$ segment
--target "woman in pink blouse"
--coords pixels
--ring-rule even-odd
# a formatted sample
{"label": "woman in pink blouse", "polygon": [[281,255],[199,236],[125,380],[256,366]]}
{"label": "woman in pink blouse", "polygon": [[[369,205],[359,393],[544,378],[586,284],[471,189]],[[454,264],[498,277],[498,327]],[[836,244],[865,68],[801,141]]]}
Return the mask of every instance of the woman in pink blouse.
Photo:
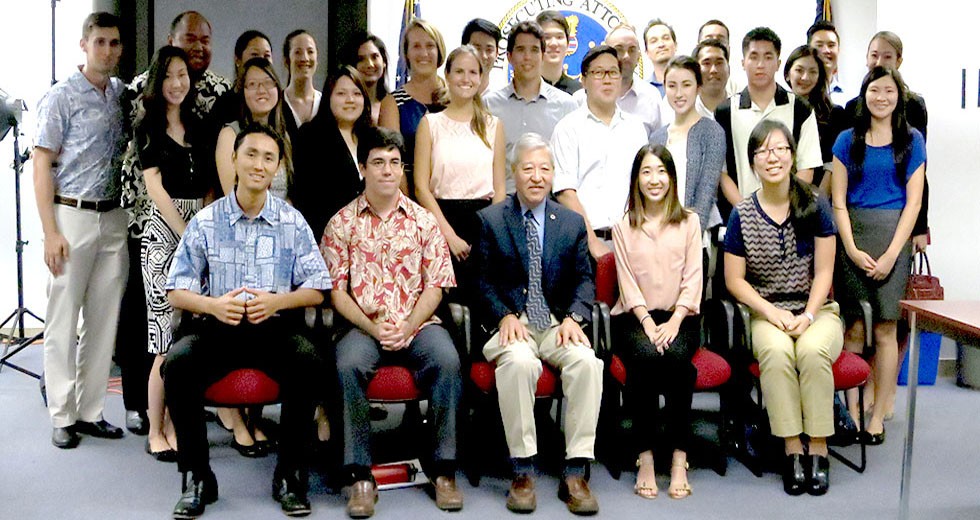
{"label": "woman in pink blouse", "polygon": [[701,228],[697,214],[685,210],[678,199],[676,170],[672,155],[662,145],[646,145],[639,150],[633,162],[626,216],[614,226],[612,232],[620,293],[619,299],[612,311],[614,347],[626,366],[628,374],[624,399],[635,433],[638,471],[635,492],[643,498],[656,498],[657,491],[652,448],[658,424],[659,394],[665,395],[664,422],[668,444],[673,447],[669,496],[676,499],[686,498],[692,491],[687,480],[687,451],[691,434],[690,412],[696,372],[691,360],[700,343],[699,310],[702,288]]}
{"label": "woman in pink blouse", "polygon": [[452,253],[459,289],[464,298],[473,279],[466,261],[480,229],[476,212],[492,203],[502,201],[505,195],[505,142],[503,125],[484,106],[479,93],[482,71],[482,63],[474,47],[466,45],[453,50],[447,58],[445,72],[450,102],[444,111],[426,114],[418,126],[415,145],[415,193],[419,204],[433,213]]}

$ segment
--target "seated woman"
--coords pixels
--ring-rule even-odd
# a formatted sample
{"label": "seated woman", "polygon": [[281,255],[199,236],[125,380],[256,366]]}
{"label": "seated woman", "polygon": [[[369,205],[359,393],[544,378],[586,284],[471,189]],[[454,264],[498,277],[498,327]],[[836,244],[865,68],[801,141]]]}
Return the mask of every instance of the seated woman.
{"label": "seated woman", "polygon": [[469,302],[476,274],[471,263],[467,262],[471,248],[479,237],[480,223],[476,213],[494,202],[501,202],[505,196],[505,149],[504,128],[499,119],[487,111],[478,93],[482,72],[482,63],[474,47],[465,45],[451,52],[446,62],[446,80],[449,90],[449,104],[443,112],[426,114],[422,119],[416,132],[415,169],[415,194],[419,203],[433,214],[451,250],[457,283],[455,301]]}
{"label": "seated woman", "polygon": [[277,75],[271,63],[266,58],[254,58],[245,62],[235,84],[235,95],[238,99],[237,118],[222,129],[218,137],[215,154],[215,160],[223,196],[234,190],[235,176],[232,155],[235,138],[242,129],[252,122],[261,122],[275,129],[284,140],[286,152],[281,162],[280,169],[273,180],[270,193],[285,200],[293,171],[291,133],[287,120],[284,93]]}
{"label": "seated woman", "polygon": [[[836,244],[834,222],[828,202],[795,177],[796,144],[788,128],[778,121],[762,120],[749,135],[747,151],[754,171],[761,181],[761,188],[737,204],[730,215],[725,241],[725,278],[730,294],[751,309],[752,352],[759,362],[762,397],[766,404],[772,434],[783,439],[786,457],[783,475],[784,491],[791,495],[826,493],[829,485],[829,467],[827,437],[834,433],[833,397],[834,387],[832,365],[842,350],[843,335],[838,304],[827,300],[833,277]],[[804,432],[810,441],[806,449],[800,436]]]}
{"label": "seated woman", "polygon": [[612,311],[613,331],[617,339],[614,344],[628,370],[625,398],[637,440],[638,470],[635,492],[641,497],[651,499],[657,496],[652,446],[657,429],[659,394],[665,395],[664,423],[669,444],[673,449],[669,497],[677,499],[687,498],[692,492],[687,480],[687,453],[691,431],[691,402],[697,373],[691,361],[700,343],[699,311],[702,289],[702,235],[698,215],[683,208],[678,197],[675,163],[669,151],[661,145],[646,145],[639,150],[633,162],[627,214],[612,230],[620,294],[619,300]]}
{"label": "seated woman", "polygon": [[310,33],[302,28],[293,31],[286,36],[283,46],[283,55],[284,65],[287,71],[287,86],[284,92],[284,98],[297,127],[301,127],[312,120],[318,113],[322,97],[322,93],[314,88],[313,80],[318,64],[318,53],[316,41]]}
{"label": "seated woman", "polygon": [[830,171],[833,157],[832,149],[839,133],[852,124],[847,119],[843,108],[833,104],[828,93],[829,81],[825,65],[814,48],[805,45],[794,49],[786,61],[784,68],[784,78],[795,94],[807,101],[812,108],[816,117],[824,166],[815,170],[812,184],[819,187],[822,194],[830,195],[830,176],[824,174]]}

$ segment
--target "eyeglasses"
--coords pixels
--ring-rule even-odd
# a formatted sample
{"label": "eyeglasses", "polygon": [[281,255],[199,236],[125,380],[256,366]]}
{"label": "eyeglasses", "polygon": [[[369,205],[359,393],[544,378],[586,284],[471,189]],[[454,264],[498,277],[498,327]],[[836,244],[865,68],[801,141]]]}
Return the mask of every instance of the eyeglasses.
{"label": "eyeglasses", "polygon": [[271,80],[259,81],[252,81],[248,82],[244,85],[245,90],[251,91],[255,91],[260,89],[266,92],[270,92],[276,89],[276,82],[270,79]]}
{"label": "eyeglasses", "polygon": [[784,158],[790,155],[792,149],[787,145],[781,145],[775,147],[756,150],[754,153],[755,158],[762,160],[768,158],[770,154],[774,154],[780,158]]}
{"label": "eyeglasses", "polygon": [[622,75],[619,70],[610,69],[608,70],[590,70],[586,72],[586,76],[592,79],[602,79],[607,78],[614,79],[620,79]]}

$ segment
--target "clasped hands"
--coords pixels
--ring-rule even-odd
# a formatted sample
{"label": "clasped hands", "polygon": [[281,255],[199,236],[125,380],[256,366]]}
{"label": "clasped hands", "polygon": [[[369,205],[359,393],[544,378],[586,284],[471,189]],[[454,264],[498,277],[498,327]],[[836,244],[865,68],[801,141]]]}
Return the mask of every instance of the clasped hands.
{"label": "clasped hands", "polygon": [[395,323],[384,322],[375,324],[374,328],[372,332],[372,336],[379,341],[383,350],[392,351],[396,351],[406,348],[416,336],[418,329],[409,324],[408,320],[400,320]]}
{"label": "clasped hands", "polygon": [[794,315],[789,311],[772,306],[770,310],[765,315],[766,320],[791,337],[799,337],[811,324],[810,320],[805,314]]}
{"label": "clasped hands", "polygon": [[865,271],[866,276],[878,281],[884,280],[891,272],[896,261],[896,256],[887,251],[877,259],[872,258],[869,254],[861,250],[852,251],[847,254],[857,267]]}
{"label": "clasped hands", "polygon": [[212,308],[210,313],[221,322],[233,326],[240,324],[243,318],[253,324],[259,324],[273,316],[279,311],[283,309],[281,295],[274,293],[244,287],[240,287],[212,300]]}
{"label": "clasped hands", "polygon": [[[507,314],[499,323],[499,345],[505,347],[517,341],[527,342],[530,338],[530,333],[525,323],[521,322],[515,314]],[[580,344],[591,347],[589,340],[579,324],[567,316],[558,327],[556,338],[556,345],[561,346]]]}
{"label": "clasped hands", "polygon": [[658,353],[662,354],[668,349],[679,333],[680,323],[675,321],[674,319],[670,319],[658,325],[654,321],[652,317],[649,319],[643,318],[643,326],[644,332],[649,340],[656,348]]}

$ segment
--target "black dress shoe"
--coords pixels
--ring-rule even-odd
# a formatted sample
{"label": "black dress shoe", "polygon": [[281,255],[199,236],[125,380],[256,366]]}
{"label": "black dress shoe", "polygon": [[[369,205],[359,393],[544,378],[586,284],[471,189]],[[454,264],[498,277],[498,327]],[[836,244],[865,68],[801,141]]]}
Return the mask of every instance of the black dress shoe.
{"label": "black dress shoe", "polygon": [[262,446],[257,443],[247,446],[239,443],[233,439],[230,445],[243,456],[249,458],[258,458],[265,457],[268,453]]}
{"label": "black dress shoe", "polygon": [[797,496],[802,494],[806,491],[807,477],[808,470],[804,466],[805,462],[809,462],[807,457],[801,454],[794,454],[785,456],[783,473],[782,477],[783,481],[784,490],[788,495]]}
{"label": "black dress shoe", "polygon": [[167,449],[160,451],[154,452],[151,448],[149,439],[146,440],[145,447],[146,453],[150,455],[159,462],[171,463],[177,461],[177,452],[172,449]]}
{"label": "black dress shoe", "polygon": [[63,449],[70,449],[75,448],[78,444],[80,439],[73,429],[73,427],[54,427],[52,433],[52,444],[57,447]]}
{"label": "black dress shoe", "polygon": [[132,433],[138,435],[148,435],[149,423],[145,412],[130,410],[126,412],[125,423],[126,429]]}
{"label": "black dress shoe", "polygon": [[807,476],[807,493],[814,496],[825,495],[829,488],[829,467],[830,465],[828,457],[817,455],[810,455],[810,467]]}
{"label": "black dress shoe", "polygon": [[865,430],[858,432],[859,442],[865,445],[872,445],[876,446],[884,443],[886,435],[884,428],[880,433],[872,434]]}
{"label": "black dress shoe", "polygon": [[75,432],[95,437],[111,439],[117,439],[122,438],[124,434],[122,429],[113,425],[103,419],[96,422],[77,421],[74,427]]}
{"label": "black dress shoe", "polygon": [[295,517],[308,516],[311,512],[311,507],[307,495],[308,476],[306,472],[300,471],[281,472],[278,468],[274,473],[272,492],[273,498],[280,503],[282,511],[288,516]]}
{"label": "black dress shoe", "polygon": [[206,505],[216,502],[218,498],[218,491],[216,478],[209,468],[206,472],[187,472],[183,474],[182,489],[182,494],[173,511],[173,519],[195,519],[204,513]]}

